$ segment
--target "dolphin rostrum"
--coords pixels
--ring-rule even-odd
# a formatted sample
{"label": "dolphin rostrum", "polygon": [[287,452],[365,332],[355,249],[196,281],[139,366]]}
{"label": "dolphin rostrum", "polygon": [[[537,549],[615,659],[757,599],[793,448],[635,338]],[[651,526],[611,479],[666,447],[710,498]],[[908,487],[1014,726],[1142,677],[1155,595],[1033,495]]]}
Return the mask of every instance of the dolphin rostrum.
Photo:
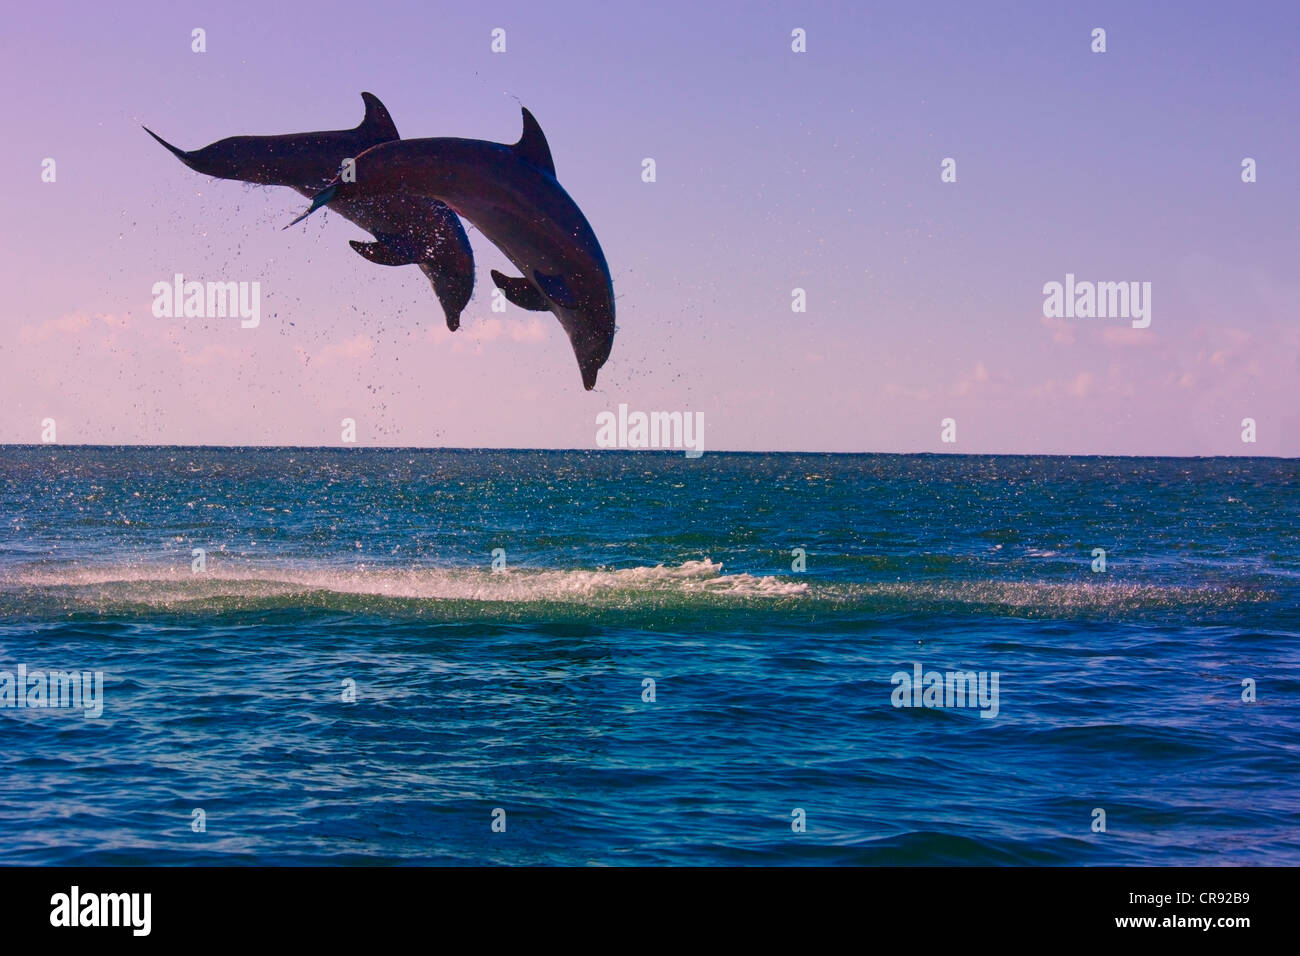
{"label": "dolphin rostrum", "polygon": [[[474,287],[474,264],[472,250],[461,222],[443,202],[416,195],[386,195],[339,202],[334,207],[341,215],[374,235],[376,242],[350,241],[351,246],[369,261],[384,265],[417,264],[429,279],[442,306],[449,330],[456,330]],[[355,129],[269,136],[235,136],[192,151],[180,150],[146,128],[150,135],[190,168],[217,178],[291,187],[304,196],[313,197],[337,174],[344,159],[354,158],[376,144],[400,139],[387,108],[372,93],[362,92],[367,113]]]}
{"label": "dolphin rostrum", "polygon": [[576,356],[585,388],[593,389],[598,372],[610,354],[615,328],[615,308],[611,277],[603,252],[585,216],[557,180],[548,142],[533,115],[523,108],[523,135],[515,145],[456,138],[434,138],[391,141],[376,145],[356,158],[354,182],[338,177],[314,198],[311,207],[295,223],[322,206],[386,195],[405,194],[440,200],[473,224],[509,258],[524,276],[515,278],[491,273],[508,300],[522,308],[555,313],[566,333]]}

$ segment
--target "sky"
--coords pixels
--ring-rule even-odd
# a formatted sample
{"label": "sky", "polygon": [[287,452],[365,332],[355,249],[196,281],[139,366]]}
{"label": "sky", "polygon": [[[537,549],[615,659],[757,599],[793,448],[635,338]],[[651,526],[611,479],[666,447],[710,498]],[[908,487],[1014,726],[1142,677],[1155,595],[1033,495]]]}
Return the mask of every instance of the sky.
{"label": "sky", "polygon": [[[358,3],[321,0],[311,3],[47,3],[15,7],[0,42],[8,137],[0,156],[0,256],[6,281],[0,321],[0,443],[39,443],[48,417],[61,444],[339,445],[343,418],[355,419],[357,445],[595,448],[597,414],[619,407],[703,414],[706,450],[1168,455],[1300,455],[1300,193],[1292,166],[1300,156],[1300,3],[1173,3]],[[586,214],[610,262],[619,328],[596,390],[585,392],[561,326],[549,313],[492,312],[489,269],[516,270],[472,227],[479,281],[458,333],[448,332],[427,281],[415,267],[383,268],[357,257],[346,241],[369,236],[329,211],[282,232],[307,203],[293,191],[210,179],[184,167],[140,130],[143,123],[185,149],[233,135],[348,128],[361,121],[363,89],[383,99],[404,138],[455,136],[514,143],[525,104],[546,131],[561,183]],[[155,318],[152,287],[178,273],[193,280],[260,283],[261,324],[252,329],[231,318]],[[1046,317],[1044,285],[1076,281],[1150,283],[1150,326],[1136,329],[1127,317]],[[491,52],[493,29],[506,30],[506,53]],[[192,52],[193,28],[205,30],[206,53]],[[805,30],[807,52],[792,51],[792,30]],[[1106,52],[1093,52],[1093,29],[1105,29]],[[1254,159],[1256,182],[1242,182],[1243,159]],[[654,158],[656,181],[642,181],[643,159]],[[955,160],[956,181],[942,182],[943,160]]]}

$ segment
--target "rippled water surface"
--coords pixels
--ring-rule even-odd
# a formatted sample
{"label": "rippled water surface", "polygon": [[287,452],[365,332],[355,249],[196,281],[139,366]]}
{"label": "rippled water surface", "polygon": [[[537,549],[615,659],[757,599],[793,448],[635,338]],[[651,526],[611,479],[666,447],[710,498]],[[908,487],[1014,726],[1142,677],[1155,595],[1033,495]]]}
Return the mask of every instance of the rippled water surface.
{"label": "rippled water surface", "polygon": [[[781,455],[366,450],[3,447],[0,464],[0,863],[792,863],[969,864],[1300,863],[1300,465],[1288,460]],[[998,673],[998,708],[893,707],[895,673],[921,671]],[[103,714],[17,705],[2,679],[25,671],[103,671]],[[492,832],[495,809],[505,811],[506,832]]]}

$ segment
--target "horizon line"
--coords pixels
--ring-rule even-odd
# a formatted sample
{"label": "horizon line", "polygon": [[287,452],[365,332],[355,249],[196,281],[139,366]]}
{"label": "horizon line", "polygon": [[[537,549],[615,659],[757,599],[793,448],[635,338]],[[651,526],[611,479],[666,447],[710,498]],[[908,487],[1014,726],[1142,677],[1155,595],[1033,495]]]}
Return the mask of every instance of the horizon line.
{"label": "horizon line", "polygon": [[[0,449],[31,449],[54,448],[83,449],[159,449],[222,450],[382,451],[507,452],[568,452],[599,455],[644,454],[684,455],[685,448],[602,448],[423,446],[341,444],[319,445],[267,444],[250,445],[228,444],[129,444],[39,442],[34,443],[0,443]],[[703,452],[700,457],[711,455],[813,455],[836,456],[1057,458],[1117,458],[1189,460],[1224,459],[1297,461],[1300,455],[1247,455],[1225,454],[1191,455],[1104,453],[1020,452],[880,451],[753,450],[720,449]]]}

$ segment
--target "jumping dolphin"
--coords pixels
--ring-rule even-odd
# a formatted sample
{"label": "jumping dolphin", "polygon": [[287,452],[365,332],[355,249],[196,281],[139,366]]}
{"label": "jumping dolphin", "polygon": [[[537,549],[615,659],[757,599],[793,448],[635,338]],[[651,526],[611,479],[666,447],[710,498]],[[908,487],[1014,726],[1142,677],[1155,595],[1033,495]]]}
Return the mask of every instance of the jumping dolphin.
{"label": "jumping dolphin", "polygon": [[[206,175],[267,185],[287,186],[308,197],[314,196],[338,173],[343,159],[354,158],[376,144],[400,139],[387,108],[372,93],[362,92],[367,113],[355,129],[269,136],[235,136],[189,152],[174,147],[145,126],[145,131],[189,167]],[[384,265],[417,264],[430,281],[444,311],[448,328],[454,331],[471,296],[474,282],[473,254],[465,230],[456,215],[441,201],[413,195],[388,195],[341,201],[334,207],[344,217],[371,233],[377,241],[369,243],[350,241],[351,246],[369,261]]]}
{"label": "jumping dolphin", "polygon": [[610,354],[615,328],[615,308],[611,277],[603,252],[585,216],[557,180],[549,146],[539,125],[528,109],[522,109],[523,135],[514,145],[458,138],[433,138],[392,141],[373,146],[356,158],[354,183],[337,178],[314,198],[311,206],[295,223],[320,207],[337,202],[404,193],[440,200],[472,223],[518,267],[524,277],[510,278],[493,271],[493,278],[509,300],[524,309],[553,312],[568,335],[586,389],[593,389],[598,372]]}

